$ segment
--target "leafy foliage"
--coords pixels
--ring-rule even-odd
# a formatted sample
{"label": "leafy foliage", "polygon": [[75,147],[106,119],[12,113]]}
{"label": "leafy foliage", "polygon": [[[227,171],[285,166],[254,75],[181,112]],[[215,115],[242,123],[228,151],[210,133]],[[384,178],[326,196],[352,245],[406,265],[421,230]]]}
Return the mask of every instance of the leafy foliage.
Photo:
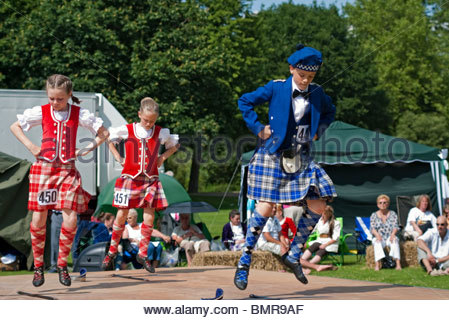
{"label": "leafy foliage", "polygon": [[[449,5],[443,0],[407,0],[398,2],[393,0],[356,0],[354,5],[346,5],[343,15],[334,5],[295,5],[290,2],[264,9],[256,14],[249,10],[252,1],[236,0],[101,0],[97,1],[39,0],[4,0],[0,8],[0,87],[15,89],[43,89],[46,77],[54,73],[65,74],[73,80],[76,91],[101,92],[111,101],[128,121],[136,121],[140,100],[147,95],[153,97],[161,106],[159,124],[181,135],[184,149],[179,154],[191,157],[183,162],[170,161],[166,164],[194,192],[201,186],[227,183],[237,165],[236,146],[239,138],[249,133],[237,107],[237,98],[272,79],[289,77],[287,58],[293,51],[297,43],[313,46],[323,52],[324,64],[315,79],[332,99],[337,108],[337,119],[369,129],[375,129],[434,146],[447,146],[446,125],[449,116],[449,73],[446,67],[449,63]],[[231,152],[222,145],[213,146],[212,139],[223,136],[233,141]],[[266,122],[267,105],[256,107],[261,121]],[[229,155],[229,159],[221,163],[213,162],[214,157],[221,159]],[[192,161],[192,157],[203,158],[202,162]]]}
{"label": "leafy foliage", "polygon": [[447,147],[447,143],[449,140],[449,127],[447,121],[441,121],[441,115],[437,113],[430,113],[416,114],[409,111],[403,114],[399,120],[396,131],[396,135],[403,138],[426,145],[430,145],[439,148],[443,148]]}
{"label": "leafy foliage", "polygon": [[389,100],[389,106],[396,124],[406,110],[417,113],[442,111],[447,108],[447,86],[442,75],[443,61],[437,47],[438,41],[435,33],[432,29],[422,1],[418,0],[395,1],[391,0],[359,0],[353,6],[348,4],[345,8],[355,36],[360,42],[365,55],[372,56],[379,83],[379,87],[385,91]]}
{"label": "leafy foliage", "polygon": [[390,122],[375,116],[380,112],[388,114],[387,101],[383,90],[378,87],[375,71],[367,59],[360,60],[360,43],[348,30],[348,21],[340,15],[337,8],[332,5],[328,8],[314,4],[313,6],[297,5],[290,3],[285,3],[277,7],[271,7],[259,14],[261,28],[258,39],[264,49],[259,53],[264,55],[267,62],[261,67],[259,84],[262,84],[273,78],[285,78],[290,76],[286,59],[294,50],[296,44],[300,43],[317,48],[323,53],[323,66],[317,74],[314,81],[322,86],[337,107],[337,119],[353,124],[372,129],[381,129],[388,131]]}

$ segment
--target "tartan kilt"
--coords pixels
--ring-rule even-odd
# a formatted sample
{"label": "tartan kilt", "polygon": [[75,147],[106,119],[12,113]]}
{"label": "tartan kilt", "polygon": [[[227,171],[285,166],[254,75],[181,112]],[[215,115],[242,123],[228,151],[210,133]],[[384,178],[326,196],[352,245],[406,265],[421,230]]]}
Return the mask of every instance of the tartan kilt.
{"label": "tartan kilt", "polygon": [[50,162],[39,160],[30,167],[29,182],[29,194],[28,209],[34,211],[44,211],[52,209],[59,210],[67,209],[75,211],[79,213],[85,212],[88,208],[88,203],[91,197],[89,193],[82,189],[81,176],[75,166],[74,162],[64,164],[58,161]]}
{"label": "tartan kilt", "polygon": [[280,163],[280,151],[270,155],[265,148],[261,147],[256,152],[250,162],[248,173],[248,198],[261,201],[273,203],[291,203],[306,199],[332,198],[337,196],[332,180],[321,167],[312,160],[310,160],[305,170],[290,174],[283,173]]}
{"label": "tartan kilt", "polygon": [[[158,177],[148,178],[145,174],[141,174],[133,179],[132,177],[125,175],[120,176],[116,181],[114,191],[114,197],[112,205],[115,207],[125,209],[150,207],[159,210],[166,208],[168,205],[162,185]],[[117,195],[119,194],[128,195],[128,201],[123,203],[123,202],[118,201]]]}

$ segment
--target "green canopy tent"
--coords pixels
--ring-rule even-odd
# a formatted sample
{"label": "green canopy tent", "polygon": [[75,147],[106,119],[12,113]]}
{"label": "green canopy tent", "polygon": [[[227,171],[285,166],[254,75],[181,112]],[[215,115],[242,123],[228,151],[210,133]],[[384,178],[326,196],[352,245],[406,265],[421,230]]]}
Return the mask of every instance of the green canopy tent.
{"label": "green canopy tent", "polygon": [[[205,202],[193,202],[186,190],[174,177],[167,175],[163,173],[159,173],[159,178],[163,187],[164,191],[169,207],[163,212],[167,213],[170,207],[174,208],[173,213],[179,212],[182,213],[188,211],[182,211],[182,208],[177,208],[176,204],[180,205],[180,207],[187,206],[189,202],[192,208],[190,213],[199,212],[203,212],[218,211],[214,208]],[[117,212],[117,208],[113,207],[112,204],[114,196],[114,189],[116,178],[114,178],[106,185],[99,195],[97,206],[94,216],[98,217],[103,212],[109,212],[115,215]],[[203,224],[202,231],[209,240],[211,237],[207,226]],[[143,221],[143,209],[137,209],[139,222]],[[192,223],[196,223],[194,219],[194,215],[192,213],[191,218]],[[165,214],[161,212],[160,214]]]}
{"label": "green canopy tent", "polygon": [[[192,201],[186,190],[184,188],[175,178],[170,176],[163,173],[159,173],[159,178],[162,184],[169,205],[177,203]],[[99,216],[101,212],[109,212],[115,214],[117,213],[117,208],[112,206],[114,194],[114,190],[115,182],[117,178],[114,178],[105,186],[99,195],[98,200],[97,207],[94,216]],[[138,213],[138,221],[142,221],[143,209],[137,209]]]}
{"label": "green canopy tent", "polygon": [[[27,210],[29,185],[28,175],[31,163],[25,160],[19,159],[4,153],[0,151],[0,236],[7,244],[23,254],[26,258],[26,264],[28,269],[32,267],[33,257],[31,247],[31,240],[29,230],[32,214]],[[49,265],[49,237],[47,237],[47,244],[45,248],[45,264]],[[49,234],[49,228],[50,224],[47,222],[47,233]]]}
{"label": "green canopy tent", "polygon": [[[376,197],[380,194],[386,194],[390,196],[391,202],[390,208],[396,211],[396,196],[410,196],[420,194],[428,194],[431,199],[433,211],[436,215],[440,214],[447,184],[441,165],[440,150],[403,139],[393,137],[377,132],[364,129],[339,121],[334,121],[320,139],[314,142],[312,149],[312,156],[326,171],[333,181],[338,195],[332,204],[337,216],[344,218],[345,231],[350,232],[355,228],[355,216],[368,216],[377,209],[376,204]],[[242,178],[246,179],[246,168],[254,151],[242,155]],[[246,190],[246,181],[242,181],[243,190]],[[246,200],[241,201],[243,211]]]}

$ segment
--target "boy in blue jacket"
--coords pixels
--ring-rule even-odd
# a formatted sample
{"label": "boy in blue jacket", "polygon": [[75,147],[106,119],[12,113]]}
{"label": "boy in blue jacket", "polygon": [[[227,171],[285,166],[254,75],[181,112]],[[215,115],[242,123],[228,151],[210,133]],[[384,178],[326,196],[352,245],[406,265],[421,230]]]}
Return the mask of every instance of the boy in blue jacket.
{"label": "boy in blue jacket", "polygon": [[[234,278],[234,284],[241,290],[246,289],[251,261],[251,253],[271,213],[275,203],[298,203],[304,207],[304,213],[298,222],[297,233],[287,253],[282,256],[283,263],[293,271],[297,279],[304,284],[308,283],[299,261],[304,244],[325,209],[326,201],[336,197],[335,189],[331,180],[324,170],[310,158],[310,145],[312,140],[320,136],[335,118],[335,106],[320,86],[311,83],[322,62],[322,54],[314,48],[298,45],[296,51],[287,59],[291,75],[287,80],[274,80],[252,92],[242,95],[238,102],[239,108],[248,127],[261,141],[249,165],[248,182],[248,198],[258,200],[258,204],[249,222],[244,248]],[[254,107],[269,101],[268,124],[264,125],[259,120]]]}

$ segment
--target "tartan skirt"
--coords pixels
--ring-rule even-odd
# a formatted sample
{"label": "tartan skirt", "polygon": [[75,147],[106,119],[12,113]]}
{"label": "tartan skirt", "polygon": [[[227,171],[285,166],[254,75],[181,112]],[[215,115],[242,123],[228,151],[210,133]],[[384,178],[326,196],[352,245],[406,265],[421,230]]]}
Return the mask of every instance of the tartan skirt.
{"label": "tartan skirt", "polygon": [[114,191],[113,207],[125,209],[150,207],[159,210],[166,208],[168,205],[162,185],[158,177],[157,176],[150,178],[143,174],[141,174],[135,178],[125,175],[120,176],[116,181]]}
{"label": "tartan skirt", "polygon": [[34,211],[44,211],[52,209],[58,210],[67,209],[75,211],[79,213],[85,212],[88,208],[88,203],[91,197],[89,193],[82,189],[81,176],[75,166],[74,162],[64,164],[58,161],[50,162],[39,160],[30,167],[29,182],[29,194],[28,209]]}
{"label": "tartan skirt", "polygon": [[261,147],[256,152],[250,162],[248,173],[248,198],[261,201],[273,203],[292,203],[301,200],[310,199],[331,198],[337,196],[332,180],[321,167],[311,159],[304,170],[291,174],[284,173],[280,164],[280,151],[270,155],[265,148]]}

